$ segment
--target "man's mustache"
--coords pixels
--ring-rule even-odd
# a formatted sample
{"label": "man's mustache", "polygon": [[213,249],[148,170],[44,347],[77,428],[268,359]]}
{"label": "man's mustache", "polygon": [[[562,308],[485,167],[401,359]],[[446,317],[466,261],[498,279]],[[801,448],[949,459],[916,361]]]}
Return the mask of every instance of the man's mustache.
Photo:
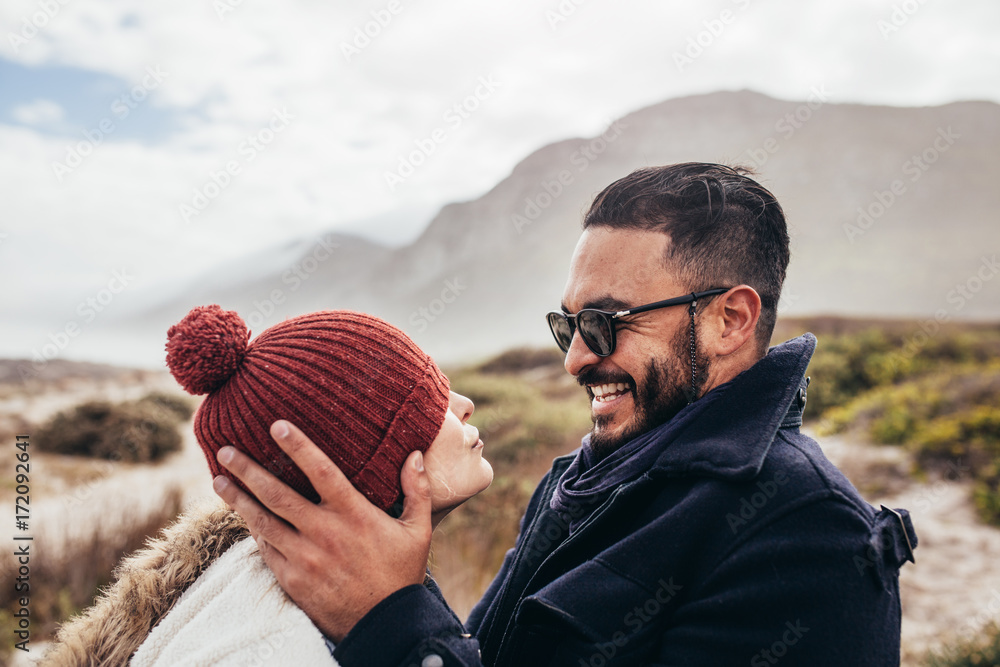
{"label": "man's mustache", "polygon": [[603,369],[592,368],[582,372],[576,376],[577,382],[582,386],[600,384],[615,384],[620,383],[627,384],[630,388],[635,389],[636,384],[632,377],[626,373]]}

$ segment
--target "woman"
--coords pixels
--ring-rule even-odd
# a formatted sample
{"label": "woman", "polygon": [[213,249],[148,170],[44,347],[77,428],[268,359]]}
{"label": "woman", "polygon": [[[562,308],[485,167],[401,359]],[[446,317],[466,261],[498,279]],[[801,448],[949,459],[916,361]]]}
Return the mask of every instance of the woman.
{"label": "woman", "polygon": [[[288,419],[318,444],[362,493],[383,510],[398,515],[401,500],[400,469],[411,452],[421,450],[430,479],[434,526],[459,504],[488,487],[494,473],[483,455],[478,430],[467,422],[474,408],[471,400],[449,391],[448,379],[406,334],[378,318],[350,311],[324,311],[287,320],[250,341],[246,326],[236,313],[209,306],[196,308],[168,332],[167,363],[174,377],[191,394],[208,394],[195,416],[195,435],[206,456],[213,476],[222,473],[215,456],[221,447],[233,444],[306,496],[319,501],[305,474],[274,444],[267,430],[278,419]],[[120,565],[117,582],[86,613],[63,626],[45,664],[91,664],[176,665],[333,664],[330,645],[299,608],[287,598],[264,563],[243,521],[227,507],[210,507],[185,514],[159,538]],[[429,576],[426,585],[441,595]]]}

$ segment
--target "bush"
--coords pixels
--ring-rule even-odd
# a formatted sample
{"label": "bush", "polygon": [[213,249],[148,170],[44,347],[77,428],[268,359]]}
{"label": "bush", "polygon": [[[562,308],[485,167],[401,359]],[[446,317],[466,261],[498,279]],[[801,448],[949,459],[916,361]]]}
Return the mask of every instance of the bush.
{"label": "bush", "polygon": [[987,521],[995,525],[1000,525],[1000,464],[995,462],[979,473],[979,479],[973,488],[973,499],[977,509],[982,517]]}
{"label": "bush", "polygon": [[880,404],[869,429],[874,442],[899,445],[913,440],[918,430],[926,427],[947,407],[939,387],[933,381],[928,383],[908,383],[887,388],[880,393]]}
{"label": "bush", "polygon": [[814,380],[810,387],[809,407],[822,417],[819,427],[820,434],[838,433],[853,427],[864,431],[873,442],[906,446],[914,452],[919,471],[935,471],[947,474],[956,469],[968,470],[974,485],[974,500],[983,520],[1000,525],[1000,483],[997,472],[1000,461],[1000,364],[994,356],[1000,348],[1000,338],[994,330],[940,332],[913,349],[913,340],[873,331],[833,338],[820,344],[809,370]]}
{"label": "bush", "polygon": [[980,405],[967,408],[946,416],[935,419],[920,428],[914,437],[914,445],[924,462],[939,460],[964,459],[981,467],[1000,459],[1000,408],[993,405]]}
{"label": "bush", "polygon": [[542,367],[561,368],[565,357],[564,353],[553,347],[541,349],[519,348],[507,351],[482,364],[478,369],[482,373],[494,374],[507,373],[516,373]]}
{"label": "bush", "polygon": [[188,397],[178,394],[170,394],[163,392],[152,392],[139,399],[138,403],[148,404],[153,407],[161,409],[174,415],[178,421],[182,423],[187,421],[193,416],[195,409],[191,401]]}
{"label": "bush", "polygon": [[960,642],[939,652],[932,653],[928,657],[926,663],[928,667],[993,667],[1000,666],[1000,625],[993,623],[983,629],[975,639]]}
{"label": "bush", "polygon": [[808,371],[814,382],[810,385],[809,398],[810,411],[812,415],[819,415],[832,407],[846,404],[859,395],[877,386],[892,382],[912,371],[912,364],[895,354],[898,349],[899,341],[877,330],[869,330],[856,335],[822,338]]}
{"label": "bush", "polygon": [[453,390],[471,399],[475,403],[477,413],[484,412],[484,408],[496,408],[506,410],[508,406],[521,405],[529,401],[536,392],[530,385],[519,380],[502,376],[474,373],[466,371],[455,371],[447,373]]}
{"label": "bush", "polygon": [[41,451],[122,461],[141,462],[155,461],[169,453],[180,449],[182,440],[177,427],[191,417],[192,408],[186,401],[162,394],[151,394],[140,399],[116,404],[105,401],[92,401],[81,404],[70,410],[58,413],[39,429],[36,440]]}

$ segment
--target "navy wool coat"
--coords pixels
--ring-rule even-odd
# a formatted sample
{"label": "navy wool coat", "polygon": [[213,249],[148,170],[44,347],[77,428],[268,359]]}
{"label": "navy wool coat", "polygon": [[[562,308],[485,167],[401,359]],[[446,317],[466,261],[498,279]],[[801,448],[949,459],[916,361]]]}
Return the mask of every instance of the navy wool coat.
{"label": "navy wool coat", "polygon": [[508,552],[499,573],[463,628],[434,587],[410,586],[379,603],[338,646],[333,654],[345,667],[470,665],[598,667],[625,665],[898,666],[900,634],[899,566],[911,557],[917,541],[906,510],[873,509],[824,455],[817,443],[799,431],[807,384],[803,377],[816,342],[810,333],[774,348],[757,364],[714,392],[724,391],[698,419],[676,434],[650,469],[594,503],[560,513],[550,509],[550,499],[575,454],[556,459],[529,503],[515,547]]}

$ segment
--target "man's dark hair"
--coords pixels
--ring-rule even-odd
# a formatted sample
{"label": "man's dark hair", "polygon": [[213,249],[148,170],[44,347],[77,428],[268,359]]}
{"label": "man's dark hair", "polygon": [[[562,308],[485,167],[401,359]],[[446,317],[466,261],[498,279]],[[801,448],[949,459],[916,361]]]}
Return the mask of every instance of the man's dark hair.
{"label": "man's dark hair", "polygon": [[759,352],[766,352],[776,320],[778,303],[789,259],[789,240],[783,211],[772,193],[748,176],[754,173],[747,168],[705,163],[683,163],[668,166],[641,168],[611,184],[598,194],[583,220],[584,229],[592,226],[662,232],[668,235],[671,241],[664,263],[693,291],[746,284],[754,288],[761,297],[762,307],[756,331]]}

